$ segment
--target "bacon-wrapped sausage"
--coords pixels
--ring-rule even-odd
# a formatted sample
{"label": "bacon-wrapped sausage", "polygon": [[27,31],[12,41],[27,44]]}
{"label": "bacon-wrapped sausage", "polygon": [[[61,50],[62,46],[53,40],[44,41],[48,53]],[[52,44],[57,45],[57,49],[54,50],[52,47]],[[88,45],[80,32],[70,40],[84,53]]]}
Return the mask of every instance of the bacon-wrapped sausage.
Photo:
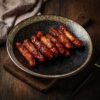
{"label": "bacon-wrapped sausage", "polygon": [[38,59],[40,62],[44,62],[44,60],[45,60],[43,55],[41,54],[30,40],[26,39],[25,41],[24,39],[23,45],[33,54],[34,58]]}
{"label": "bacon-wrapped sausage", "polygon": [[41,41],[37,39],[37,37],[33,35],[31,38],[31,39],[33,43],[40,52],[49,59],[53,58],[53,54],[49,49],[48,47],[44,45]]}
{"label": "bacon-wrapped sausage", "polygon": [[52,35],[58,37],[59,41],[67,48],[69,49],[73,47],[72,43],[71,43],[67,37],[63,34],[61,30],[53,28],[51,28],[50,33]]}
{"label": "bacon-wrapped sausage", "polygon": [[24,47],[24,45],[18,42],[17,41],[16,46],[20,52],[25,58],[29,63],[31,66],[35,66],[36,64],[36,62],[32,54],[28,51],[26,47]]}
{"label": "bacon-wrapped sausage", "polygon": [[80,40],[74,35],[63,25],[61,26],[60,27],[60,28],[62,31],[71,42],[77,47],[82,47],[83,46],[83,42]]}
{"label": "bacon-wrapped sausage", "polygon": [[44,36],[42,36],[41,39],[42,42],[52,51],[55,56],[59,55],[58,54],[58,51],[56,47],[55,46],[48,37]]}
{"label": "bacon-wrapped sausage", "polygon": [[39,31],[37,33],[37,38],[41,38],[43,36],[43,32]]}
{"label": "bacon-wrapped sausage", "polygon": [[64,48],[62,44],[56,39],[58,38],[51,36],[53,35],[47,34],[46,37],[50,39],[55,45],[57,48],[59,52],[59,53],[63,54],[64,52]]}
{"label": "bacon-wrapped sausage", "polygon": [[47,34],[46,37],[48,38],[54,43],[58,50],[60,54],[62,54],[66,56],[69,56],[70,54],[69,50],[64,48],[64,46],[59,42],[58,38],[51,35],[52,34]]}

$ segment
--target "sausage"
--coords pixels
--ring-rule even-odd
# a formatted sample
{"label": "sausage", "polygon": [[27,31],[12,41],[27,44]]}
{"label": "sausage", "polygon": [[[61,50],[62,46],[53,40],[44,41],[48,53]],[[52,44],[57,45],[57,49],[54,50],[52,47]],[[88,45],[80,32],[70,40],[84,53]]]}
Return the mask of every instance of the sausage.
{"label": "sausage", "polygon": [[43,32],[39,31],[37,33],[37,38],[39,38],[39,39],[43,36]]}
{"label": "sausage", "polygon": [[29,63],[30,65],[34,67],[36,64],[36,62],[33,56],[27,49],[27,48],[24,47],[24,45],[18,42],[17,41],[16,46],[20,52]]}
{"label": "sausage", "polygon": [[33,54],[34,58],[38,59],[40,62],[44,62],[45,58],[44,57],[37,49],[34,45],[30,40],[26,39],[25,41],[24,39],[23,45]]}
{"label": "sausage", "polygon": [[59,33],[61,33],[61,35],[59,35],[59,40],[60,40],[62,44],[64,44],[65,47],[69,49],[73,48],[73,44],[71,42],[65,35],[66,34],[63,34],[61,30],[58,29]]}
{"label": "sausage", "polygon": [[63,25],[61,26],[60,27],[60,28],[67,38],[77,47],[82,47],[83,46],[83,42],[80,40],[73,34]]}
{"label": "sausage", "polygon": [[54,36],[58,37],[60,33],[58,33],[58,31],[54,28],[50,28],[49,33]]}
{"label": "sausage", "polygon": [[50,30],[50,34],[54,36],[58,37],[59,41],[67,48],[69,49],[73,48],[73,45],[72,44],[67,37],[63,34],[61,30],[53,28]]}
{"label": "sausage", "polygon": [[49,34],[47,34],[46,37],[48,38],[54,43],[58,50],[60,54],[63,54],[65,50],[64,49],[63,45],[59,42],[57,38]]}
{"label": "sausage", "polygon": [[58,51],[56,47],[55,46],[48,37],[44,36],[42,36],[41,39],[42,42],[52,51],[55,56],[59,55],[58,54]]}
{"label": "sausage", "polygon": [[48,47],[44,45],[41,41],[37,39],[37,37],[33,35],[31,38],[32,43],[33,43],[40,52],[49,59],[53,58],[53,54],[49,49]]}
{"label": "sausage", "polygon": [[51,34],[47,34],[46,37],[48,38],[54,43],[58,50],[60,54],[62,54],[66,56],[70,56],[70,53],[68,49],[64,48],[64,47],[59,41],[57,38],[57,37],[52,36]]}

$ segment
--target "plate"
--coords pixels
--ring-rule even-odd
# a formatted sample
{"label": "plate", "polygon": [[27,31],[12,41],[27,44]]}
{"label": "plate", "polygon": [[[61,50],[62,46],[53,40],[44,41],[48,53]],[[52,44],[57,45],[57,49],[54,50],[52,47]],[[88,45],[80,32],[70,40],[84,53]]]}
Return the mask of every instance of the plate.
{"label": "plate", "polygon": [[[86,66],[89,61],[91,57],[93,48],[91,39],[89,35],[83,27],[77,23],[69,19],[63,17],[51,15],[43,15],[39,16],[31,17],[21,22],[12,29],[8,36],[7,41],[7,50],[8,54],[15,65],[21,69],[22,70],[31,75],[38,76],[36,77],[49,78],[57,78],[68,77],[73,75],[77,73],[82,70]],[[61,24],[65,24],[68,29],[76,35],[79,39],[83,41],[84,45],[84,47],[82,50],[78,50],[78,49],[74,51],[72,55],[69,57],[57,57],[51,60],[47,60],[43,63],[40,63],[38,62],[36,67],[33,69],[28,69],[30,65],[27,62],[22,55],[21,56],[18,50],[17,51],[16,45],[15,45],[17,41],[23,41],[23,40],[31,37],[32,35],[37,33],[37,31],[43,31],[45,35],[46,34],[48,33],[48,29],[51,27],[55,27],[58,28]]]}

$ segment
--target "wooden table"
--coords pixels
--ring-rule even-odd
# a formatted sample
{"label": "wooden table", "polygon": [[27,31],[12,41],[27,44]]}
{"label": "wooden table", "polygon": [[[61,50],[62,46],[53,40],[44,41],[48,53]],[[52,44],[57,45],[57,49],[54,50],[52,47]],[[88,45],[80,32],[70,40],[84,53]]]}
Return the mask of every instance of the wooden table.
{"label": "wooden table", "polygon": [[[50,0],[44,4],[42,10],[43,14],[51,14],[58,15],[62,16],[67,17],[73,20],[76,20],[77,18],[81,13],[89,18],[91,18],[92,22],[91,25],[86,28],[86,29],[90,35],[91,38],[93,42],[94,50],[93,58],[90,62],[94,63],[100,53],[99,50],[100,52],[100,0]],[[67,96],[67,90],[65,89],[66,85],[65,83],[62,88],[62,86],[61,86],[57,88],[53,88],[51,92],[50,90],[48,93],[43,93],[38,91],[21,81],[17,79],[13,76],[4,70],[3,66],[1,66],[5,63],[8,56],[7,54],[5,45],[4,45],[0,47],[0,100],[66,100]],[[93,76],[91,81],[89,81],[79,93],[75,96],[74,100],[100,100],[100,73],[99,69],[96,69],[94,76]]]}

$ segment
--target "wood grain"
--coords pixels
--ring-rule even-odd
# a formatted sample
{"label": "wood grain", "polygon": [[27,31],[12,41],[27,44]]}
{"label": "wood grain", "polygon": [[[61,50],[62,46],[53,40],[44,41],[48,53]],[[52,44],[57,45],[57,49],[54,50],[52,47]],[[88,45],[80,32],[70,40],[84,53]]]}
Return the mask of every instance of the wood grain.
{"label": "wood grain", "polygon": [[[94,50],[93,59],[91,59],[91,65],[93,66],[94,63],[100,53],[100,0],[49,0],[48,2],[43,5],[43,9],[42,10],[43,14],[53,14],[62,16],[67,17],[71,19],[76,20],[79,15],[82,14],[92,19],[92,24],[86,28],[86,29],[90,35],[93,42]],[[5,63],[8,56],[6,51],[6,47],[5,46],[1,46],[0,49],[0,100],[66,100],[68,96],[69,93],[67,89],[68,86],[62,80],[61,83],[63,83],[59,85],[49,92],[44,94],[38,91],[21,81],[17,79],[4,70],[3,66],[1,66]],[[99,80],[100,74],[100,70],[97,69],[92,79],[80,92],[74,99],[75,100],[99,100],[100,98],[100,78]],[[73,81],[72,82],[75,86],[75,81]],[[77,78],[73,78],[76,79],[77,81]]]}

